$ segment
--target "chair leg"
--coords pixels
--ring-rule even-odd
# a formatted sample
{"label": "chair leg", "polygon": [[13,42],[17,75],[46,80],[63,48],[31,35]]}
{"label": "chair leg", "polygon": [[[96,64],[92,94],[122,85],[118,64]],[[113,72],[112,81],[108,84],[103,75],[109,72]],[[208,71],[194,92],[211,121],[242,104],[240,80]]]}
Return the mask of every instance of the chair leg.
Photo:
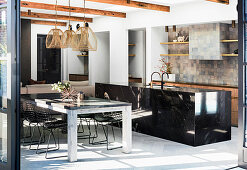
{"label": "chair leg", "polygon": [[24,144],[29,143],[31,142],[26,142],[25,139],[27,138],[31,138],[31,133],[32,135],[31,131],[31,127],[29,122],[29,126],[28,124],[27,129],[28,127],[27,131],[29,128],[29,135],[26,135],[26,131],[24,125],[23,126],[23,139],[22,144],[24,147]]}
{"label": "chair leg", "polygon": [[97,138],[98,138],[98,132],[97,127],[98,129],[98,124],[94,119],[94,124],[95,134],[92,138],[92,142],[88,143],[91,144],[95,143],[94,142],[94,139]]}
{"label": "chair leg", "polygon": [[31,147],[33,143],[33,138],[36,125],[37,126],[36,124],[33,128],[32,132],[31,139],[29,147],[29,150],[32,150]]}
{"label": "chair leg", "polygon": [[41,143],[42,138],[44,135],[44,129],[40,137],[38,145],[37,144],[36,154],[40,154],[38,152],[39,149],[40,151],[39,147]]}
{"label": "chair leg", "polygon": [[109,150],[109,143],[108,136],[109,138],[108,133],[108,126],[106,124],[106,136],[107,146],[107,150]]}
{"label": "chair leg", "polygon": [[47,147],[46,152],[45,158],[47,159],[48,149],[49,149],[50,139],[52,133],[52,129],[49,134]]}
{"label": "chair leg", "polygon": [[[84,129],[82,121],[82,118],[80,118],[80,120],[77,131],[79,132],[77,133],[84,133]],[[80,132],[79,130],[81,126],[82,131]]]}
{"label": "chair leg", "polygon": [[114,130],[112,125],[111,125],[113,137],[114,139],[114,143],[115,141],[115,135]]}

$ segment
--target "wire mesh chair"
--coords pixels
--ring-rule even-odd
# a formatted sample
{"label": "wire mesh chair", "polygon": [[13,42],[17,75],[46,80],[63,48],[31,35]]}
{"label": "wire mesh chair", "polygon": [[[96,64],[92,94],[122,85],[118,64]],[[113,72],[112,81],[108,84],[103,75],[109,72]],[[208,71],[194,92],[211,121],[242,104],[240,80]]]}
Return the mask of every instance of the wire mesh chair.
{"label": "wire mesh chair", "polygon": [[[45,156],[46,159],[57,158],[59,157],[54,157],[48,158],[48,152],[60,150],[59,135],[59,130],[61,130],[67,127],[67,121],[65,120],[58,120],[52,116],[57,115],[61,115],[61,113],[56,112],[49,109],[38,107],[36,105],[35,110],[35,111],[37,114],[38,119],[42,122],[43,130],[39,140],[36,151],[37,154],[46,153]],[[40,148],[40,144],[42,143],[42,138],[46,139],[45,138],[45,131],[48,131],[47,147],[45,148]],[[53,138],[55,146],[54,147],[50,147],[50,143],[51,137]],[[57,141],[54,132],[56,129],[57,131]],[[65,157],[63,156],[58,156],[61,157]]]}
{"label": "wire mesh chair", "polygon": [[[41,126],[42,126],[40,121],[37,117],[37,115],[35,111],[34,112],[35,104],[30,101],[26,101],[28,100],[24,101],[23,101],[21,105],[21,117],[29,123],[28,125],[30,134],[30,141],[28,142],[23,141],[23,145],[26,146],[27,146],[29,145],[29,149],[32,150],[34,150],[30,147],[32,147],[32,145],[38,144],[39,140],[35,140],[34,138],[35,130],[38,131],[39,137],[41,136]],[[44,142],[44,141],[45,140],[41,141]],[[25,145],[26,144],[28,145]]]}
{"label": "wire mesh chair", "polygon": [[[21,129],[23,134],[21,138],[22,139],[22,143],[23,145],[27,143],[30,143],[30,141],[28,142],[25,141],[26,139],[31,138],[31,127],[30,125],[26,125],[25,122],[25,121],[29,121],[27,119],[27,114],[24,109],[24,106],[25,102],[21,101],[20,106],[20,127]],[[29,130],[29,134],[27,136],[26,128],[30,129]]]}
{"label": "wire mesh chair", "polygon": [[[77,131],[78,135],[79,133],[78,138],[79,139],[89,139],[89,144],[92,142],[90,142],[92,138],[97,138],[98,136],[98,134],[96,128],[97,128],[96,125],[96,121],[92,118],[95,116],[92,114],[78,114],[78,117],[80,120]],[[93,120],[94,121],[95,129],[94,127],[95,131],[95,135],[93,136],[92,137],[91,124],[90,122]],[[86,122],[86,125],[88,129],[88,134],[85,134],[85,130],[84,127],[83,122]],[[80,129],[81,127],[81,131]]]}
{"label": "wire mesh chair", "polygon": [[108,125],[111,125],[112,133],[114,141],[115,143],[115,135],[113,126],[114,124],[118,124],[119,128],[122,126],[120,124],[122,120],[122,112],[108,112],[106,113],[102,113],[96,114],[94,115],[94,119],[97,123],[101,125],[106,139],[101,141],[95,142],[94,141],[94,137],[92,143],[93,145],[102,144],[106,144],[107,146],[107,150],[111,150],[119,148],[122,148],[122,146],[113,148],[109,148],[109,136]]}

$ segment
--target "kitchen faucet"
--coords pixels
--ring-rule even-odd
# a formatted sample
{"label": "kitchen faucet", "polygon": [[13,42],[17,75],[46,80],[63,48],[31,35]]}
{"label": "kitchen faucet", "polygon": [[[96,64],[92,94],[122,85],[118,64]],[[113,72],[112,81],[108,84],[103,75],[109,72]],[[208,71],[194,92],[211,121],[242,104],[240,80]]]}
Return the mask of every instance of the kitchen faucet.
{"label": "kitchen faucet", "polygon": [[161,89],[163,90],[164,85],[165,83],[163,79],[164,74],[166,74],[168,79],[169,79],[169,74],[167,72],[163,72],[162,74],[161,83]]}
{"label": "kitchen faucet", "polygon": [[153,72],[151,75],[151,80],[150,87],[153,88],[153,76],[155,73],[159,74],[160,78],[161,76],[159,72]]}

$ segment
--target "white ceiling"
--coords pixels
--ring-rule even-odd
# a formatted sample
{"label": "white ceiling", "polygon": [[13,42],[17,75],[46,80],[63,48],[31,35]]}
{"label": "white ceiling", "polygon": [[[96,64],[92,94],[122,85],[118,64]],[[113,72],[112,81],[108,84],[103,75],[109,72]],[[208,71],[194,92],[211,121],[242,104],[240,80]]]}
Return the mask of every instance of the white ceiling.
{"label": "white ceiling", "polygon": [[[118,5],[114,5],[102,3],[90,2],[86,1],[86,8],[98,9],[103,10],[107,10],[112,11],[130,13],[128,12],[141,11],[146,9],[144,9],[137,8],[122,6]],[[136,0],[142,2],[157,4],[162,5],[168,5],[172,7],[172,6],[185,3],[191,3],[201,1],[206,1],[204,0]],[[55,4],[56,2],[56,0],[26,0],[24,1],[33,2],[44,3],[51,4]],[[34,12],[44,13],[51,14],[55,14],[55,12],[54,10],[50,10],[34,9],[32,7],[31,11]],[[71,0],[71,6],[76,7],[83,7],[83,0]],[[58,5],[63,5],[68,6],[69,4],[69,0],[58,0]],[[77,13],[71,13],[71,16],[74,16],[83,17],[83,14]],[[58,11],[58,15],[68,15],[68,12],[64,12]],[[94,18],[100,16],[98,15],[90,15],[86,14],[86,17]],[[27,13],[28,8],[21,8],[21,11],[26,11]]]}

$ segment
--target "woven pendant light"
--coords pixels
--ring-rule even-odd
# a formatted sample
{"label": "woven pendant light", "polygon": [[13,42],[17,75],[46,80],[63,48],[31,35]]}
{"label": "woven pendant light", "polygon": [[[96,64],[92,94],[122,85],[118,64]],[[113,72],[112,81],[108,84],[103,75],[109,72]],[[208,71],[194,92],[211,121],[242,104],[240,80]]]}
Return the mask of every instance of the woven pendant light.
{"label": "woven pendant light", "polygon": [[68,30],[65,31],[63,35],[63,48],[77,48],[77,44],[78,42],[75,31],[72,30],[72,26],[70,24],[70,18],[71,14],[70,5],[70,0],[69,1],[69,26]]}
{"label": "woven pendant light", "polygon": [[[63,46],[63,40],[62,42],[63,35],[63,31],[61,29],[57,29],[57,20],[56,18],[55,27],[55,28],[50,30],[46,38],[46,48],[62,48]],[[56,12],[56,17],[57,15],[57,0],[56,0],[56,4],[55,8]]]}
{"label": "woven pendant light", "polygon": [[75,36],[76,41],[78,41],[77,45],[77,49],[76,47],[75,50],[82,51],[96,51],[97,49],[97,39],[95,34],[89,26],[89,25],[85,20],[85,0],[84,1],[84,23],[83,27],[79,27],[76,32],[76,36]]}

